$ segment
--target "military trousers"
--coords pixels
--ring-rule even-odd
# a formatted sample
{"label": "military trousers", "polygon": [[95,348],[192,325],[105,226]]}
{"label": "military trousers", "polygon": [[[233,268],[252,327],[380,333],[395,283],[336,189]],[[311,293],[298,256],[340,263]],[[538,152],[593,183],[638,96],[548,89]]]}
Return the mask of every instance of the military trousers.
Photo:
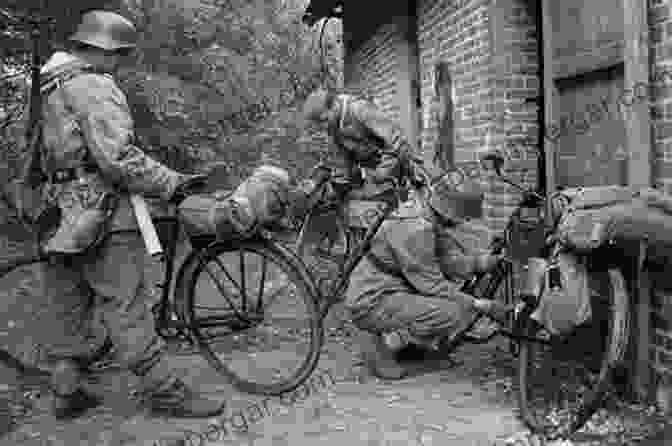
{"label": "military trousers", "polygon": [[383,293],[376,299],[369,301],[369,305],[365,307],[360,306],[349,308],[354,325],[363,330],[379,333],[404,332],[412,342],[430,347],[437,347],[440,340],[449,339],[463,331],[476,318],[476,313],[473,307],[473,297],[460,292],[450,298],[442,297],[436,297],[397,291],[398,292]]}
{"label": "military trousers", "polygon": [[144,242],[138,231],[113,232],[93,251],[84,255],[44,264],[42,273],[43,297],[35,318],[29,325],[34,325],[31,335],[26,339],[22,359],[31,365],[47,370],[60,359],[69,358],[81,360],[96,354],[106,343],[111,344],[111,350],[104,358],[120,368],[129,370],[146,378],[146,385],[155,388],[169,385],[173,378],[164,358],[165,342],[157,335],[151,307],[155,300],[147,283]]}

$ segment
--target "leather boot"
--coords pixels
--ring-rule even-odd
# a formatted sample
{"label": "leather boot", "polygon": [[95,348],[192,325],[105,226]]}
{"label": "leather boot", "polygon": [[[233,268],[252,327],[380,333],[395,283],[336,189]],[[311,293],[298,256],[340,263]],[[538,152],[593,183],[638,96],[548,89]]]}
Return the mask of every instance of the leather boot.
{"label": "leather boot", "polygon": [[360,344],[365,361],[372,374],[382,379],[395,380],[402,379],[407,375],[408,371],[396,361],[396,352],[388,347],[385,342],[382,335],[368,332],[364,330],[360,330],[359,335]]}
{"label": "leather boot", "polygon": [[175,379],[172,384],[163,389],[151,393],[147,401],[150,410],[153,415],[180,418],[207,418],[219,416],[223,413],[227,403],[206,398],[199,395],[195,392],[180,379]]}
{"label": "leather boot", "polygon": [[99,405],[100,403],[99,399],[85,392],[80,386],[81,371],[78,365],[75,361],[68,359],[58,361],[52,372],[51,381],[52,391],[54,396],[53,407],[53,412],[55,417],[60,420],[73,419],[83,415],[86,411]]}

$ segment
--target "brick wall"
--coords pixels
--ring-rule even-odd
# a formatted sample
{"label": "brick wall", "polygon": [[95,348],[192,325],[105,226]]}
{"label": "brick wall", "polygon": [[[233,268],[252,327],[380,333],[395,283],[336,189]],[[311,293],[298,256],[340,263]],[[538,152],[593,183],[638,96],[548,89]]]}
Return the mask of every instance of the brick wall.
{"label": "brick wall", "polygon": [[[433,78],[435,64],[440,61],[448,63],[453,87],[454,161],[457,166],[475,162],[475,150],[485,144],[489,130],[489,115],[493,98],[492,77],[492,64],[488,10],[490,0],[419,0],[418,5],[418,39],[420,66],[420,82],[423,119],[421,141],[421,151],[425,160],[432,160],[438,136],[438,122],[434,119],[433,108],[435,104]],[[489,233],[483,225],[471,225],[472,233],[463,236],[473,238],[472,246],[483,246],[487,241]]]}
{"label": "brick wall", "polygon": [[[536,52],[536,32],[531,0],[497,0],[497,11],[493,6],[494,0],[418,0],[418,37],[423,121],[421,139],[421,150],[425,159],[432,159],[434,146],[438,133],[437,123],[432,118],[433,97],[432,74],[435,63],[440,60],[450,63],[454,89],[455,161],[458,166],[475,161],[475,149],[489,145],[504,149],[510,156],[506,174],[529,184],[536,183],[537,112],[536,105],[526,105],[523,99],[535,97],[539,94],[538,62]],[[666,86],[652,89],[654,137],[653,168],[656,184],[672,194],[672,86],[668,76],[655,73],[672,70],[672,0],[649,0],[652,74],[666,80]],[[385,25],[350,58],[354,75],[348,85],[351,89],[360,89],[375,97],[381,107],[396,118],[399,114],[395,105],[395,70],[394,43],[399,37],[393,25]],[[661,274],[653,277],[656,285],[653,310],[654,338],[651,347],[651,361],[658,373],[672,375],[672,282]],[[515,190],[500,183],[487,185],[484,225],[472,225],[465,237],[476,242],[486,240],[493,230],[501,230],[519,197]]]}
{"label": "brick wall", "polygon": [[[487,145],[493,145],[504,149],[514,155],[506,167],[506,174],[517,180],[523,180],[530,184],[536,183],[536,159],[534,155],[537,135],[537,111],[534,107],[521,105],[524,98],[537,96],[539,87],[533,16],[528,9],[526,0],[513,0],[509,2],[499,2],[499,31],[495,37],[492,0],[419,0],[418,5],[418,33],[423,111],[422,151],[426,159],[432,159],[438,133],[437,123],[431,114],[434,104],[432,78],[434,66],[438,61],[449,62],[453,85],[455,162],[457,166],[472,165],[476,160],[475,151]],[[498,181],[485,184],[484,224],[492,231],[502,230],[519,197],[516,190]],[[522,146],[522,150],[510,150],[512,144]],[[493,41],[497,38],[502,46],[498,49]],[[506,58],[495,57],[505,51]],[[483,238],[481,230],[476,236]]]}
{"label": "brick wall", "polygon": [[[654,95],[652,119],[654,128],[653,153],[653,171],[656,184],[672,194],[672,133],[672,87],[668,77],[661,73],[672,71],[672,17],[670,13],[671,4],[670,0],[650,0],[648,18],[651,48],[650,54],[652,77],[666,79],[665,86],[656,87],[652,91]],[[666,374],[672,378],[672,283],[665,276],[667,272],[653,276],[655,286],[653,302],[653,341],[650,354],[653,366],[658,375]]]}
{"label": "brick wall", "polygon": [[488,114],[493,92],[491,84],[491,55],[488,12],[489,0],[458,1],[454,0],[420,0],[418,4],[418,37],[421,79],[421,91],[423,107],[423,120],[422,151],[426,153],[432,150],[437,136],[436,122],[432,122],[430,111],[433,93],[432,84],[432,73],[434,64],[439,61],[449,62],[454,91],[455,159],[458,164],[474,160],[473,151],[485,143],[488,127]]}
{"label": "brick wall", "polygon": [[345,86],[346,91],[356,92],[371,97],[376,104],[386,113],[394,119],[399,119],[399,108],[396,102],[397,82],[396,77],[398,66],[398,59],[395,50],[401,39],[401,36],[396,25],[392,23],[381,26],[377,31],[349,56],[351,74]]}
{"label": "brick wall", "polygon": [[[533,98],[539,95],[540,83],[538,72],[538,63],[534,14],[529,0],[511,0],[507,2],[498,2],[499,11],[492,11],[491,29],[497,27],[492,37],[497,40],[494,62],[493,97],[489,143],[503,150],[509,158],[506,168],[506,176],[529,187],[535,187],[537,180],[537,149],[538,139],[537,106],[524,103],[526,98]],[[518,191],[510,186],[499,183],[492,186],[486,204],[486,212],[493,228],[498,229],[503,227],[520,198]]]}

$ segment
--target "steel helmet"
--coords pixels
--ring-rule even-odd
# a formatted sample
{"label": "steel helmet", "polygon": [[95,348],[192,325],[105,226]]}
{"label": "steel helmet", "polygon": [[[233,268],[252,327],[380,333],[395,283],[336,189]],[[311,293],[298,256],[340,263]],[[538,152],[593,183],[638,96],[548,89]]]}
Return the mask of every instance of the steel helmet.
{"label": "steel helmet", "polygon": [[135,26],[130,21],[118,14],[112,12],[96,10],[85,13],[76,31],[69,39],[99,48],[110,51],[126,48],[132,48],[136,47],[137,33]]}

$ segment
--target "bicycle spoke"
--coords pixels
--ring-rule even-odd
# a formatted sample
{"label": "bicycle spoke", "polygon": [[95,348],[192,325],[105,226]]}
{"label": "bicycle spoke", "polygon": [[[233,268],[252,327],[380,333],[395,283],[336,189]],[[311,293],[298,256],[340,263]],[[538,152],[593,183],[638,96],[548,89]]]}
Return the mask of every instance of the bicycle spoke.
{"label": "bicycle spoke", "polygon": [[224,267],[217,257],[216,259],[215,257],[214,261],[220,268],[231,282],[235,285],[242,294],[241,287],[229,273],[225,266]]}
{"label": "bicycle spoke", "polygon": [[[293,389],[305,380],[316,365],[323,339],[316,298],[311,293],[310,277],[291,253],[278,245],[271,245],[256,241],[244,241],[240,245],[215,247],[217,255],[213,260],[225,274],[203,263],[195,272],[190,292],[187,320],[193,321],[188,330],[196,337],[199,350],[217,371],[229,377],[239,390],[267,394],[278,394]],[[216,303],[222,301],[222,294],[234,311],[227,311],[227,304],[223,304],[217,312]],[[240,287],[246,288],[239,295],[245,300],[244,304],[237,302]],[[226,280],[231,281],[231,285],[222,283]],[[211,285],[210,280],[215,280],[215,286]],[[261,311],[251,312],[255,307]],[[258,296],[258,302],[251,301]],[[234,277],[240,272],[241,278]]]}
{"label": "bicycle spoke", "polygon": [[[205,268],[207,273],[215,284],[215,285],[222,296],[227,302],[233,311],[241,320],[246,320],[237,309],[235,305],[231,301],[228,296],[228,292],[223,287],[217,279],[215,275],[208,266],[206,263]],[[220,266],[224,271],[226,271],[221,265],[218,259],[214,259]],[[235,283],[228,273],[224,273],[229,277],[231,281]]]}
{"label": "bicycle spoke", "polygon": [[239,256],[240,273],[241,287],[241,308],[244,313],[246,311],[247,303],[246,283],[245,268],[245,254],[242,248],[238,250]]}
{"label": "bicycle spoke", "polygon": [[265,283],[268,265],[268,262],[266,258],[262,258],[262,266],[261,277],[259,285],[259,292],[257,300],[257,306],[256,311],[261,313],[263,301],[263,294],[265,287]]}

